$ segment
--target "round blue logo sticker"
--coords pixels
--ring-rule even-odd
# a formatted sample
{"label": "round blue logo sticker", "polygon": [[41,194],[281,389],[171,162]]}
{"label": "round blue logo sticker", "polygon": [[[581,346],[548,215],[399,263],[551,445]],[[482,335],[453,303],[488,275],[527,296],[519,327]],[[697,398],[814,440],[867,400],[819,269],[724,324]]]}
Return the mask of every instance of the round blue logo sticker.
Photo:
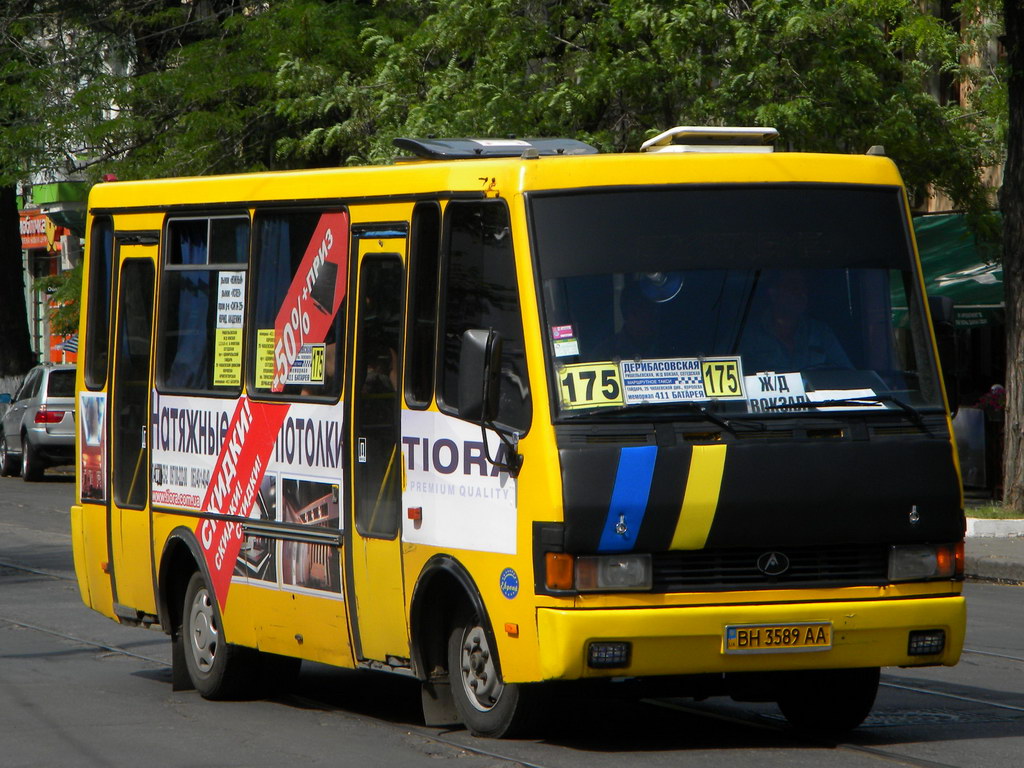
{"label": "round blue logo sticker", "polygon": [[508,599],[512,599],[517,596],[519,589],[519,579],[515,571],[511,568],[507,568],[501,573],[500,580],[500,589],[503,595]]}

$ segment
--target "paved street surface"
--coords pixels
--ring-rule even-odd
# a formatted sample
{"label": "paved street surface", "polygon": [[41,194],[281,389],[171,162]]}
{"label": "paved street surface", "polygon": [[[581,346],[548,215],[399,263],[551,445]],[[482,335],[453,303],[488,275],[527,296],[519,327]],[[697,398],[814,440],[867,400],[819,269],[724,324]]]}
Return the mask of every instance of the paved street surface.
{"label": "paved street surface", "polygon": [[965,545],[966,559],[966,571],[969,576],[991,581],[1013,582],[1019,584],[1024,583],[1024,536],[1006,536],[1002,537],[988,537],[968,538]]}
{"label": "paved street surface", "polygon": [[[865,725],[839,744],[807,741],[790,730],[773,705],[663,698],[639,701],[586,694],[558,698],[536,738],[510,741],[477,740],[461,730],[427,729],[420,724],[417,684],[400,678],[305,665],[296,688],[272,700],[208,703],[193,692],[171,691],[168,641],[158,632],[122,627],[82,607],[73,578],[67,521],[73,486],[66,478],[50,477],[41,485],[0,478],[0,767],[53,766],[423,766],[456,759],[460,768],[519,765],[558,768],[606,768],[698,765],[704,767],[822,766],[885,768],[892,766],[1019,766],[1024,752],[1024,587],[989,583],[968,583],[969,623],[966,651],[958,667],[886,670],[874,713]],[[1022,541],[968,542],[968,561],[1012,562],[1024,548]],[[830,691],[820,691],[822,706],[828,706]]]}

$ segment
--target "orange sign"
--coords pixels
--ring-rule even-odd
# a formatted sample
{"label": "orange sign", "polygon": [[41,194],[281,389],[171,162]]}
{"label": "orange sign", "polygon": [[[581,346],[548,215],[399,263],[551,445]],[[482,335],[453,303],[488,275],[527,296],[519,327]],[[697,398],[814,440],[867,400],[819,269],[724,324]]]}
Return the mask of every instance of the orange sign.
{"label": "orange sign", "polygon": [[65,228],[54,225],[46,215],[33,211],[19,211],[22,248],[26,250],[37,249],[45,249],[51,252],[61,251],[60,237],[69,231]]}

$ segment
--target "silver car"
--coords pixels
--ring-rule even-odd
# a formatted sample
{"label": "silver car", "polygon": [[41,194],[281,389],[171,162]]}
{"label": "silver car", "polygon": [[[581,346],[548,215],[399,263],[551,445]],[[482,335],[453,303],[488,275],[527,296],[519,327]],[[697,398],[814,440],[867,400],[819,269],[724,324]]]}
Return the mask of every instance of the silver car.
{"label": "silver car", "polygon": [[75,447],[75,366],[43,364],[31,369],[13,400],[0,420],[0,475],[9,476],[20,472],[24,481],[40,480],[46,467],[73,463]]}

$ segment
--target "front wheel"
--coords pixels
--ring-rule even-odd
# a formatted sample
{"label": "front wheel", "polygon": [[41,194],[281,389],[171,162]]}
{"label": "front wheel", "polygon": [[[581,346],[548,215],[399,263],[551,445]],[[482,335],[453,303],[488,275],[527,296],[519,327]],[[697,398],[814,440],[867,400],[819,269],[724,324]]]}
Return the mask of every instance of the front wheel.
{"label": "front wheel", "polygon": [[880,677],[880,668],[847,669],[795,672],[787,682],[786,691],[778,700],[778,705],[789,723],[799,730],[823,736],[839,736],[859,726],[870,712],[876,696]]}
{"label": "front wheel", "polygon": [[251,655],[246,649],[225,643],[214,596],[199,571],[192,574],[186,590],[183,607],[182,637],[186,667],[192,684],[203,697],[209,699],[223,699],[235,697],[251,682]]}
{"label": "front wheel", "polygon": [[495,738],[511,736],[522,730],[526,720],[526,709],[523,702],[524,686],[504,683],[499,673],[497,654],[484,620],[471,611],[455,621],[449,636],[448,649],[448,666],[451,690],[455,705],[461,720],[474,735]]}

